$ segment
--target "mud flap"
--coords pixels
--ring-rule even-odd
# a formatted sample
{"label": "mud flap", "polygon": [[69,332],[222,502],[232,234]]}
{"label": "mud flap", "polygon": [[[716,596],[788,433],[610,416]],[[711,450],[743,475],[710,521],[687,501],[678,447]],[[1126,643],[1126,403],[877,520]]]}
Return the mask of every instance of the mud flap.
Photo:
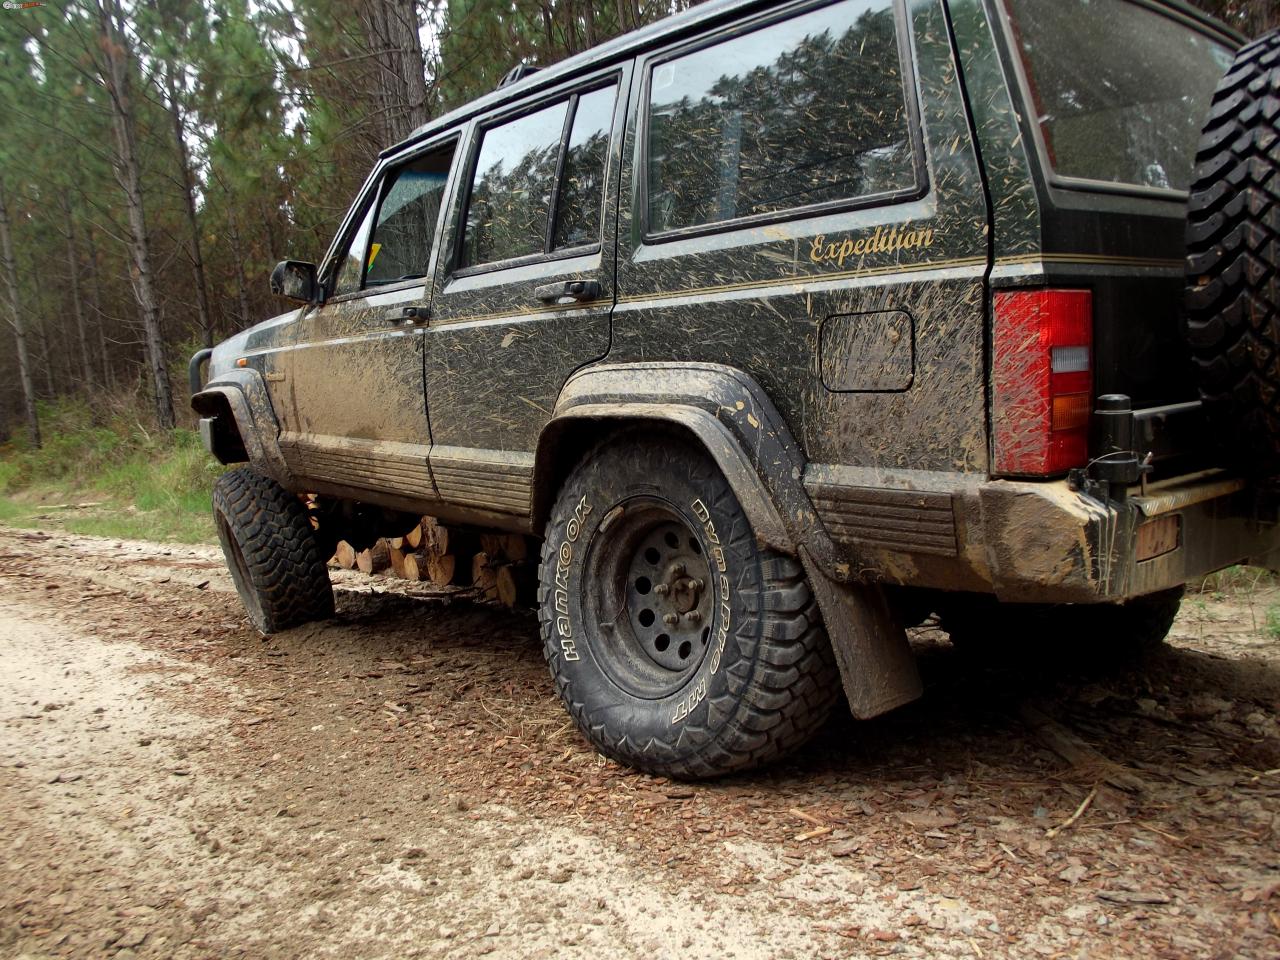
{"label": "mud flap", "polygon": [[875,717],[920,697],[924,688],[903,627],[879,586],[859,583],[840,583],[826,576],[802,546],[800,556],[824,619],[839,668],[843,685],[852,714],[861,720]]}

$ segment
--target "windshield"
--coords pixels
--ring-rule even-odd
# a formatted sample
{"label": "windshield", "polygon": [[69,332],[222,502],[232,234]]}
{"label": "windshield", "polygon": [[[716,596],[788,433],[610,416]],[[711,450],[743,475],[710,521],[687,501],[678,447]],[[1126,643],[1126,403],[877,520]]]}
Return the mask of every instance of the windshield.
{"label": "windshield", "polygon": [[1198,139],[1217,83],[1232,61],[1231,49],[1187,23],[1154,8],[1125,0],[1005,0],[1050,164],[1063,177],[1164,189],[1186,190],[1190,184]]}

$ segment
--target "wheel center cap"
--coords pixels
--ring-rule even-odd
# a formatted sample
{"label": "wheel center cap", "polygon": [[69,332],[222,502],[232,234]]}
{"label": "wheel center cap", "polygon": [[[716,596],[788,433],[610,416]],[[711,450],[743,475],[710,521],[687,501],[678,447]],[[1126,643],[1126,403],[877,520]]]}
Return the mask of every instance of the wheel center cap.
{"label": "wheel center cap", "polygon": [[701,589],[699,583],[694,578],[680,577],[671,582],[669,596],[672,604],[678,613],[683,614],[695,608],[699,604]]}

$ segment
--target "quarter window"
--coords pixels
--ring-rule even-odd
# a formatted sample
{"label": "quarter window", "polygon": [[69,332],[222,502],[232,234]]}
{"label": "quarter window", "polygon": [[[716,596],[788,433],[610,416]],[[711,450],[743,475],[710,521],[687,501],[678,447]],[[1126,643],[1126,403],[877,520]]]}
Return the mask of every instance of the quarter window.
{"label": "quarter window", "polygon": [[650,72],[647,153],[648,220],[650,231],[661,232],[858,198],[914,190],[917,181],[892,0],[845,0],[656,64]]}
{"label": "quarter window", "polygon": [[1232,50],[1164,10],[1118,0],[1006,0],[1017,46],[1026,70],[1034,110],[1051,167],[1064,177],[1152,188],[1186,190],[1190,186],[1199,136],[1216,85],[1232,62]]}
{"label": "quarter window", "polygon": [[460,266],[475,266],[599,242],[606,158],[617,92],[615,85],[571,97],[483,132],[466,209]]}

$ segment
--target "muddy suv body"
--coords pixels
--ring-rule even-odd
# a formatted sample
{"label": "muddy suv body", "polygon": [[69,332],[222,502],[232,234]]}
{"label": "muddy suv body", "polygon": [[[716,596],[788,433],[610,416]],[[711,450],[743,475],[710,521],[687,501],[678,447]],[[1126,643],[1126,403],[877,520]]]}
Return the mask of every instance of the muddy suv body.
{"label": "muddy suv body", "polygon": [[557,625],[568,584],[558,582],[554,552],[573,554],[575,513],[555,513],[575,470],[609,437],[660,438],[706,457],[728,484],[757,545],[804,566],[855,714],[873,716],[919,693],[900,622],[974,596],[1009,603],[1121,605],[1238,561],[1270,563],[1280,537],[1260,493],[1224,466],[1204,419],[1180,322],[1187,190],[1203,115],[1240,39],[1181,3],[1108,1],[1104,5],[1044,0],[853,0],[778,5],[738,1],[707,4],[506,85],[384,151],[321,265],[282,263],[272,283],[305,304],[220,344],[193,399],[209,449],[223,462],[245,462],[286,489],[388,516],[430,514],[452,523],[546,537],[542,598],[550,653],[578,652]]}

